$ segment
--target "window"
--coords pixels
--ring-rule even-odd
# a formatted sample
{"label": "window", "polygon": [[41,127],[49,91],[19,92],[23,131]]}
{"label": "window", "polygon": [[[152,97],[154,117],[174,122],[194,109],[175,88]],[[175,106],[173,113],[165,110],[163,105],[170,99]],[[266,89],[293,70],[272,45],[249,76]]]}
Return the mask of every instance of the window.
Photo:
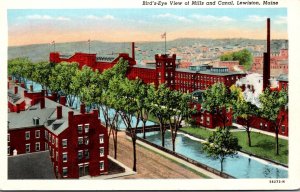
{"label": "window", "polygon": [[63,154],[63,162],[67,162],[67,152],[66,152],[64,153]]}
{"label": "window", "polygon": [[56,149],[58,146],[58,138],[55,139]]}
{"label": "window", "polygon": [[52,136],[52,144],[56,143],[55,142],[55,139],[53,134]]}
{"label": "window", "polygon": [[81,150],[79,151],[78,152],[78,158],[80,161],[83,157],[83,151]]}
{"label": "window", "polygon": [[100,157],[103,157],[104,155],[104,147],[100,147],[99,152],[100,150]]}
{"label": "window", "polygon": [[82,125],[78,125],[78,134],[82,134]]}
{"label": "window", "polygon": [[54,158],[55,154],[55,150],[53,148],[52,153],[52,158]]}
{"label": "window", "polygon": [[36,130],[35,133],[35,138],[40,138],[40,130]]}
{"label": "window", "polygon": [[85,136],[84,139],[85,145],[88,145],[89,144],[89,140],[88,136]]}
{"label": "window", "polygon": [[45,143],[45,150],[48,150],[48,143]]}
{"label": "window", "polygon": [[99,137],[99,143],[102,144],[104,143],[104,134],[100,134]]}
{"label": "window", "polygon": [[103,171],[104,169],[104,161],[100,161],[99,163],[100,171]]}
{"label": "window", "polygon": [[67,177],[68,175],[68,168],[67,167],[63,167],[63,177]]}
{"label": "window", "polygon": [[10,142],[10,134],[7,134],[7,141]]}
{"label": "window", "polygon": [[266,122],[265,124],[265,128],[269,127],[268,126]]}
{"label": "window", "polygon": [[26,144],[26,153],[29,153],[30,151],[30,144]]}
{"label": "window", "polygon": [[200,123],[203,123],[203,120],[204,118],[202,114],[201,117]]}
{"label": "window", "polygon": [[36,142],[35,145],[35,151],[40,151],[40,142]]}
{"label": "window", "polygon": [[85,133],[87,134],[89,131],[89,124],[85,124],[84,129],[85,127]]}
{"label": "window", "polygon": [[89,159],[89,150],[87,148],[84,152],[85,159]]}
{"label": "window", "polygon": [[56,151],[56,161],[58,161],[58,151]]}
{"label": "window", "polygon": [[62,142],[62,146],[63,148],[67,148],[67,139],[63,139]]}
{"label": "window", "polygon": [[10,155],[10,146],[8,146],[7,151],[8,155]]}
{"label": "window", "polygon": [[285,125],[282,125],[281,128],[281,132],[284,133],[285,133]]}
{"label": "window", "polygon": [[206,118],[207,124],[208,126],[210,123],[210,118],[208,117]]}
{"label": "window", "polygon": [[51,136],[49,132],[48,137],[49,142],[51,142]]}
{"label": "window", "polygon": [[262,129],[263,125],[263,123],[260,123],[260,129]]}
{"label": "window", "polygon": [[30,131],[26,131],[25,134],[25,139],[28,140],[30,139]]}
{"label": "window", "polygon": [[48,140],[48,133],[45,129],[45,139]]}
{"label": "window", "polygon": [[78,137],[78,145],[82,145],[83,143],[83,137]]}

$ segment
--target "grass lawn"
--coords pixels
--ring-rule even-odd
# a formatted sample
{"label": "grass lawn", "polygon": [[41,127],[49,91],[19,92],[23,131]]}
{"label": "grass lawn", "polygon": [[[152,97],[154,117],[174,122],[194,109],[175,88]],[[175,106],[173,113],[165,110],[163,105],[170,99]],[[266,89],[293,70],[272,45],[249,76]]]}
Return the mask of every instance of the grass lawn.
{"label": "grass lawn", "polygon": [[[247,135],[246,131],[241,131],[237,132],[233,132],[233,135],[237,137],[239,141],[239,145],[243,148],[240,150],[250,153],[257,155],[257,156],[272,160],[280,163],[287,164],[288,162],[288,141],[283,139],[279,139],[279,154],[281,155],[276,155],[275,149],[276,143],[276,141],[274,137],[260,133],[255,132],[251,132],[251,137],[252,147],[249,147],[247,141]],[[185,127],[187,128],[182,128],[180,129],[184,131],[199,138],[204,139],[208,138],[211,133],[212,133],[212,130],[207,129],[200,127]]]}

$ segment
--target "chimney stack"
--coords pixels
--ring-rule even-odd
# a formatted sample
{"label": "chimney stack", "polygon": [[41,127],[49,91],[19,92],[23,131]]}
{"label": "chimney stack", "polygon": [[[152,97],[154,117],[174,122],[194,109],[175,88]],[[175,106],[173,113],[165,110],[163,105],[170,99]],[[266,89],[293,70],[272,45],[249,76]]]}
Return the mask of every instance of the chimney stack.
{"label": "chimney stack", "polygon": [[20,104],[16,104],[16,112],[19,113],[20,113]]}
{"label": "chimney stack", "polygon": [[18,94],[18,86],[15,86],[14,89],[14,94]]}
{"label": "chimney stack", "polygon": [[85,113],[85,104],[83,102],[80,106],[80,113],[83,114]]}
{"label": "chimney stack", "polygon": [[64,96],[60,96],[60,104],[65,106],[66,104],[66,97]]}
{"label": "chimney stack", "polygon": [[267,51],[268,52],[264,53],[263,72],[263,90],[264,90],[268,87],[270,87],[270,81],[269,83],[270,75],[270,51],[271,53],[270,48],[270,18],[268,18],[267,21]]}
{"label": "chimney stack", "polygon": [[45,108],[45,97],[42,97],[40,101],[40,108],[43,109]]}
{"label": "chimney stack", "polygon": [[134,61],[135,59],[135,44],[136,43],[132,42],[132,57]]}
{"label": "chimney stack", "polygon": [[23,88],[25,88],[25,83],[21,83],[20,87],[21,86]]}
{"label": "chimney stack", "polygon": [[57,119],[61,119],[62,117],[62,106],[57,106]]}

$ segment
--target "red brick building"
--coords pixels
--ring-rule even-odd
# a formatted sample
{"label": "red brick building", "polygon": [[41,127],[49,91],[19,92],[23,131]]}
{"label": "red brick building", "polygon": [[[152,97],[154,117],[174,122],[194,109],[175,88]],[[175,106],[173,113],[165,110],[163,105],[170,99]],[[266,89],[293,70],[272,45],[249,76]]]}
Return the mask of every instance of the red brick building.
{"label": "red brick building", "polygon": [[[94,110],[90,113],[85,112],[85,106],[81,105],[80,111],[75,111],[63,105],[66,102],[64,97],[61,98],[61,104],[54,101],[46,97],[44,91],[36,93],[34,92],[29,92],[23,88],[13,83],[9,84],[8,98],[18,98],[25,101],[24,111],[22,107],[15,112],[8,112],[8,155],[14,155],[44,151],[49,150],[54,172],[57,178],[76,178],[87,175],[94,176],[108,173],[108,139],[107,130],[100,122],[98,118],[98,111]],[[19,91],[15,92],[16,88]]]}
{"label": "red brick building", "polygon": [[[106,59],[102,56],[101,60],[96,54],[76,53],[72,56],[61,56],[58,52],[50,53],[50,62],[55,63],[64,62],[75,62],[79,63],[79,67],[86,65],[96,70],[97,69],[101,72],[112,67],[122,58],[129,62],[129,67],[126,74],[128,79],[132,80],[137,78],[141,79],[145,83],[153,83],[157,86],[160,84],[165,83],[170,89],[185,92],[193,92],[199,90],[205,90],[210,86],[217,82],[223,82],[228,88],[235,83],[237,79],[245,76],[244,72],[229,71],[227,67],[214,67],[206,65],[192,66],[188,69],[176,68],[176,55],[155,55],[155,65],[136,65],[134,49],[132,49],[132,58],[126,53],[120,53],[118,57],[109,61],[102,61]],[[207,126],[213,128],[219,124],[218,122],[214,122]],[[196,123],[201,124],[199,118],[196,118]],[[134,47],[134,43],[132,43],[132,47]],[[199,114],[201,110],[199,107]],[[217,119],[211,119],[213,121]]]}

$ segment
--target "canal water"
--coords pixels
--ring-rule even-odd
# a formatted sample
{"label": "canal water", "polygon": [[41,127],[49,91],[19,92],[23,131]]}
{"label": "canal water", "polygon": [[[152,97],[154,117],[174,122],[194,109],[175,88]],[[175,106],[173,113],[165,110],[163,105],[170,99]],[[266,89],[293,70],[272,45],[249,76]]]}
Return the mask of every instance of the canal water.
{"label": "canal water", "polygon": [[[242,153],[238,153],[237,157],[233,158],[229,157],[225,159],[223,166],[224,172],[237,178],[288,178],[288,172],[287,168],[273,164],[269,162],[253,157],[247,155]],[[221,168],[219,160],[215,160],[209,157],[203,152],[201,140],[182,133],[177,134],[175,149],[176,152],[196,161],[216,169],[220,171]],[[161,146],[160,132],[147,132],[147,140],[153,143]],[[165,137],[165,148],[172,150],[171,134],[167,130]],[[138,135],[141,136],[141,134]]]}

